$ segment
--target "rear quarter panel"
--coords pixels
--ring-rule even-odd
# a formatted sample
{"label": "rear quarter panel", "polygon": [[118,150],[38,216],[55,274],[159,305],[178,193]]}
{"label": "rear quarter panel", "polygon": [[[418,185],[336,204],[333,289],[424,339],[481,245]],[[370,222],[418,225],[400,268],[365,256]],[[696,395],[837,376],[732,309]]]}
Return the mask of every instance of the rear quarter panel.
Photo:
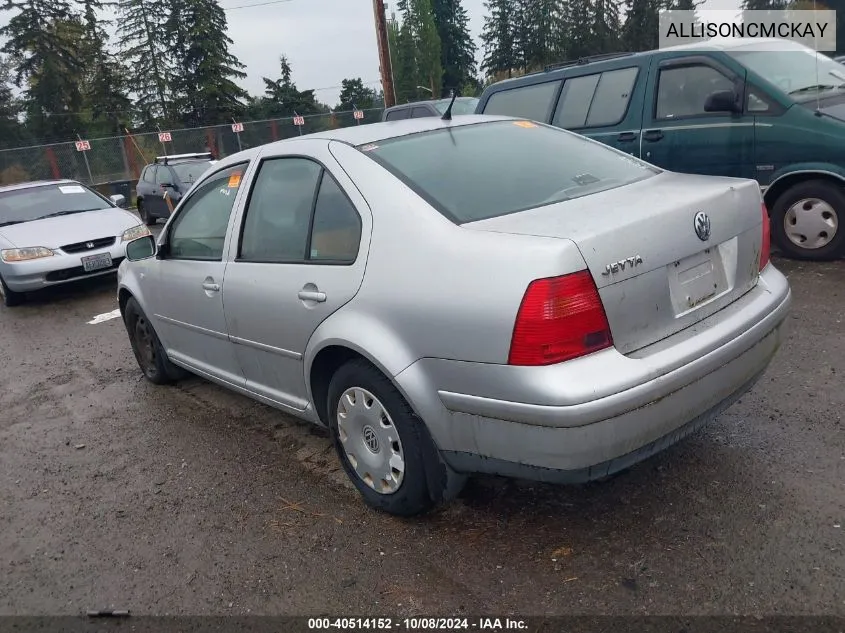
{"label": "rear quarter panel", "polygon": [[576,246],[570,240],[477,231],[457,226],[439,214],[401,182],[356,148],[333,142],[330,151],[356,184],[372,210],[373,224],[369,257],[363,283],[355,298],[321,324],[312,337],[306,351],[306,373],[310,372],[310,364],[318,350],[333,344],[348,346],[363,353],[390,375],[395,375],[420,358],[429,357],[488,363],[506,363],[515,317],[528,284],[534,279],[570,273],[587,267]]}

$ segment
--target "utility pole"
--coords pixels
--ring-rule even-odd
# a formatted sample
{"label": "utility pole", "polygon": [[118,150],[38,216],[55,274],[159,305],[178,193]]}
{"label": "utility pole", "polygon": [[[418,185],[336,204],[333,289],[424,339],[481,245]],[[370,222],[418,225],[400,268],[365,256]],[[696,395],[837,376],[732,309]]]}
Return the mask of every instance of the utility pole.
{"label": "utility pole", "polygon": [[385,10],[385,5],[383,0],[373,0],[378,47],[381,79],[383,89],[385,106],[387,108],[392,107],[395,103],[395,96],[393,82],[393,75],[391,65]]}

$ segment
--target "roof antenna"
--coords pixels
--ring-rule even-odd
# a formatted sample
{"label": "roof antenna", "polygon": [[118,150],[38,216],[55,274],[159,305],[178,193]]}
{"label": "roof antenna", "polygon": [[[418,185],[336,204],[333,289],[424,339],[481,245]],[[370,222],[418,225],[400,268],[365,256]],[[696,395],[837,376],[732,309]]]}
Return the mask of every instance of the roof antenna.
{"label": "roof antenna", "polygon": [[447,109],[441,118],[444,120],[452,120],[452,113],[451,115],[452,108],[457,96],[457,92],[453,89],[451,92],[451,101]]}

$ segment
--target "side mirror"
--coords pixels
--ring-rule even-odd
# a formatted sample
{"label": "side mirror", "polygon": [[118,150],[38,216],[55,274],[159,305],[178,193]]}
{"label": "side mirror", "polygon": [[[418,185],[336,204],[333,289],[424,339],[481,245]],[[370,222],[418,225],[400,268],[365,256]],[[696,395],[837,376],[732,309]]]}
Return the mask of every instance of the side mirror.
{"label": "side mirror", "polygon": [[124,195],[120,194],[117,194],[109,196],[110,201],[117,206],[123,208],[126,203],[126,199]]}
{"label": "side mirror", "polygon": [[705,112],[723,112],[740,113],[741,109],[738,103],[737,93],[733,90],[724,90],[711,93],[705,100],[704,109]]}
{"label": "side mirror", "polygon": [[156,253],[156,242],[153,236],[149,235],[130,241],[126,247],[126,258],[130,261],[137,261],[147,259],[153,257]]}

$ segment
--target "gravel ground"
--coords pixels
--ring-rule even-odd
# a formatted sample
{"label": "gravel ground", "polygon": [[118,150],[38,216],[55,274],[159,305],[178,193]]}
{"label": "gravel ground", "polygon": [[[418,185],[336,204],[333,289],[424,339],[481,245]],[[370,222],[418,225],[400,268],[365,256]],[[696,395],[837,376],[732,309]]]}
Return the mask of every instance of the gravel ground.
{"label": "gravel ground", "polygon": [[40,295],[24,307],[0,311],[0,488],[0,614],[75,614],[99,608],[129,609],[135,614],[443,614],[845,614],[845,437],[843,431],[845,356],[845,263],[807,264],[775,260],[791,281],[795,297],[787,341],[765,376],[750,393],[706,429],[664,453],[608,481],[572,488],[490,478],[473,479],[460,499],[429,517],[406,521],[368,511],[344,476],[324,433],[197,378],[163,389],[141,379],[120,320],[87,324],[94,316],[116,308],[113,280]]}

